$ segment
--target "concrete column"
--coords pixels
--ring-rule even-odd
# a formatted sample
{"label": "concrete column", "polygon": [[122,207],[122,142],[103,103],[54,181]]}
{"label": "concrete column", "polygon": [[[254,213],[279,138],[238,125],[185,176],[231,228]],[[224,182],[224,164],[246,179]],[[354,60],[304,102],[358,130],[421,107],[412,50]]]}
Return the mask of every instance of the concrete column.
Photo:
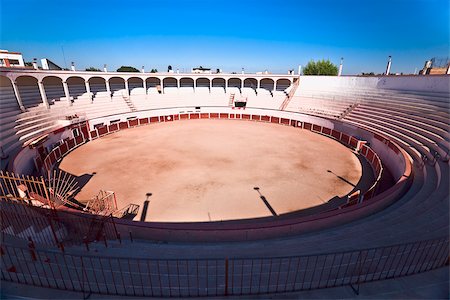
{"label": "concrete column", "polygon": [[41,98],[46,108],[49,109],[50,107],[50,105],[49,105],[45,91],[45,89],[42,81],[38,81],[38,85],[41,96]]}
{"label": "concrete column", "polygon": [[180,87],[180,80],[176,79],[177,85],[178,90]]}
{"label": "concrete column", "polygon": [[229,80],[225,79],[225,94],[227,92],[228,86],[228,81]]}
{"label": "concrete column", "polygon": [[105,63],[104,66],[103,71],[106,72],[107,72],[107,66]]}
{"label": "concrete column", "polygon": [[276,91],[277,87],[277,82],[278,81],[274,80],[274,87],[273,91]]}
{"label": "concrete column", "polygon": [[338,76],[341,76],[342,75],[343,63],[343,58],[341,58],[340,66],[339,67]]}
{"label": "concrete column", "polygon": [[257,89],[261,88],[260,87],[260,79],[258,79],[257,82]]}
{"label": "concrete column", "polygon": [[244,80],[241,80],[241,91],[244,86]]}
{"label": "concrete column", "polygon": [[16,81],[12,81],[12,84],[13,88],[16,98],[17,101],[19,106],[22,111],[25,111],[25,108],[21,99],[21,98],[17,85]]}
{"label": "concrete column", "polygon": [[195,93],[197,85],[196,86],[197,83],[195,79],[194,80],[193,84],[195,85],[193,85],[194,93]]}
{"label": "concrete column", "polygon": [[146,81],[147,80],[143,79],[143,87],[145,91],[146,96],[147,94],[147,88]]}
{"label": "concrete column", "polygon": [[87,91],[88,96],[91,101],[92,103],[93,101],[93,99],[90,89],[89,81],[85,81],[86,93]]}
{"label": "concrete column", "polygon": [[71,62],[71,69],[72,71],[76,71],[74,62]]}
{"label": "concrete column", "polygon": [[299,77],[301,74],[301,70],[302,68],[300,64],[298,67],[298,73]]}
{"label": "concrete column", "polygon": [[129,91],[129,87],[128,80],[125,80],[125,84],[126,96],[129,96],[130,95]]}
{"label": "concrete column", "polygon": [[212,80],[210,80],[209,83],[209,91],[211,94],[212,84]]}
{"label": "concrete column", "polygon": [[390,74],[391,62],[391,56],[389,56],[389,57],[386,69],[386,75],[389,75]]}
{"label": "concrete column", "polygon": [[73,105],[72,104],[70,97],[70,95],[67,82],[66,81],[62,81],[63,85],[65,96],[69,106]]}
{"label": "concrete column", "polygon": [[112,102],[111,88],[110,90],[110,87],[109,80],[105,80],[105,83],[108,94]]}

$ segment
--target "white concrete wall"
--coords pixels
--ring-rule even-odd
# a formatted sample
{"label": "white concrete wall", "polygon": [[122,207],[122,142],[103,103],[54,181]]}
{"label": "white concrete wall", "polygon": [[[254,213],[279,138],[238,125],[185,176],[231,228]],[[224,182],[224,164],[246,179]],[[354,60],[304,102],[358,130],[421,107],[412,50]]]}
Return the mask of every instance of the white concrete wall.
{"label": "white concrete wall", "polygon": [[371,77],[353,76],[301,76],[299,88],[297,89],[297,93],[302,90],[324,90],[344,88],[373,89],[386,89],[408,91],[441,92],[449,92],[450,88],[450,76],[446,75],[424,76],[375,76]]}

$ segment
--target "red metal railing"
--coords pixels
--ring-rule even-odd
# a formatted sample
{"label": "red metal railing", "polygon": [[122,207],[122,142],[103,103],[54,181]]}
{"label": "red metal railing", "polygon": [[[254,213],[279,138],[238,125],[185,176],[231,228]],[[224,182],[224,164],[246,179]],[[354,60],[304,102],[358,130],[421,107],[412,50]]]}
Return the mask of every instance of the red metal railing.
{"label": "red metal railing", "polygon": [[405,276],[428,271],[448,264],[449,255],[449,239],[443,238],[389,246],[351,251],[302,256],[254,258],[204,259],[141,259],[130,257],[111,257],[87,254],[83,255],[75,255],[45,250],[38,250],[31,242],[28,248],[1,245],[1,280],[63,290],[110,295],[160,297],[185,297],[268,294],[327,288],[341,286],[351,286],[357,294],[361,283]]}

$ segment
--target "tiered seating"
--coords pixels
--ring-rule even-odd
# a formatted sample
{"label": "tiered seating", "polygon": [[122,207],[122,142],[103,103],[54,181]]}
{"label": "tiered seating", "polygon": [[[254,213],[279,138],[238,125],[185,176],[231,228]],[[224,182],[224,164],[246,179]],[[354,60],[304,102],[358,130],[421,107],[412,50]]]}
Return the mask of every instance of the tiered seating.
{"label": "tiered seating", "polygon": [[15,128],[17,131],[16,133],[20,141],[25,142],[31,139],[52,131],[58,128],[58,119],[60,119],[63,112],[62,110],[54,106],[49,110],[42,104],[38,106],[30,109],[26,112],[20,114],[16,122]]}
{"label": "tiered seating", "polygon": [[69,93],[72,99],[76,99],[79,97],[86,95],[86,88],[84,84],[68,84]]}
{"label": "tiered seating", "polygon": [[[379,213],[351,223],[306,234],[272,240],[261,242],[230,243],[193,245],[172,243],[162,244],[134,241],[132,245],[134,253],[125,255],[147,257],[150,252],[152,257],[165,258],[173,258],[190,257],[185,248],[195,249],[196,257],[266,257],[326,253],[382,246],[436,238],[448,235],[449,227],[449,170],[448,155],[450,147],[449,102],[449,94],[423,91],[418,92],[369,88],[362,88],[357,86],[339,87],[329,87],[324,85],[319,88],[307,90],[299,88],[285,110],[303,112],[329,118],[339,118],[345,123],[357,126],[393,140],[407,152],[413,162],[414,174],[412,186],[402,198]],[[235,93],[237,97],[248,97],[248,107],[269,108],[278,109],[287,94],[282,91],[271,92],[265,89],[257,89],[255,95],[243,88],[241,96],[240,88],[229,88],[226,94],[223,88],[212,87],[211,94],[198,88],[194,93],[187,89],[179,91],[176,87],[166,87],[163,95],[159,94],[155,88],[148,88],[148,95],[137,93],[131,93],[131,99],[140,110],[155,108],[212,105],[216,103],[227,107],[230,93]],[[129,111],[124,101],[113,97],[113,101],[106,94],[98,93],[92,102],[87,98],[76,98],[72,107],[66,107],[64,101],[58,102],[48,110],[40,106],[20,115],[20,124],[27,121],[29,125],[18,128],[25,135],[41,129],[32,127],[36,122],[45,126],[47,120],[61,112],[86,112],[87,118]],[[14,114],[18,113],[18,107],[14,103],[11,91],[5,91],[0,108],[9,108],[10,116],[2,109],[1,125],[6,123],[3,118],[14,118]],[[118,244],[117,247],[102,247],[97,255],[112,255],[124,256],[124,246]],[[370,260],[370,254],[368,250],[363,261]],[[415,255],[404,259],[414,260]]]}
{"label": "tiered seating", "polygon": [[11,85],[7,86],[0,86],[0,93],[1,97],[0,106],[0,148],[1,146],[0,156],[5,156],[9,153],[11,153],[21,145],[16,135],[16,130],[14,127],[17,117],[21,112],[15,96],[14,91]]}
{"label": "tiered seating", "polygon": [[42,103],[42,99],[37,85],[23,86],[19,85],[18,87],[22,102],[25,107],[28,108],[34,107]]}
{"label": "tiered seating", "polygon": [[49,103],[56,101],[64,100],[65,96],[64,90],[62,84],[60,85],[45,85],[45,90],[47,99]]}

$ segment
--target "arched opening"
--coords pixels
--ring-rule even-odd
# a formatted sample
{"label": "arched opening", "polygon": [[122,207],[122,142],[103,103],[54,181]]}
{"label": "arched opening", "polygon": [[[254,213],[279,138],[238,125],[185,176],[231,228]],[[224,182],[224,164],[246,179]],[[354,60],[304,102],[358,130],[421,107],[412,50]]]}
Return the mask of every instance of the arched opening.
{"label": "arched opening", "polygon": [[194,85],[194,80],[191,78],[181,78],[180,81],[180,87],[192,87],[193,89]]}
{"label": "arched opening", "polygon": [[163,79],[163,87],[164,93],[173,93],[177,92],[177,86],[178,88],[177,79],[172,77],[168,77]]}
{"label": "arched opening", "polygon": [[113,77],[109,79],[109,81],[110,89],[113,96],[116,95],[118,95],[123,96],[126,91],[125,90],[125,81],[123,78],[119,77]]}
{"label": "arched opening", "polygon": [[107,91],[106,86],[106,81],[104,78],[100,77],[93,77],[88,80],[88,81],[90,88],[91,93],[92,93],[95,95],[100,92],[105,92]]}
{"label": "arched opening", "polygon": [[19,76],[16,80],[16,82],[22,102],[25,108],[30,108],[38,105],[43,102],[40,93],[38,85],[38,79],[34,77],[28,76]]}
{"label": "arched opening", "polygon": [[284,91],[291,85],[291,81],[288,79],[279,79],[275,82],[277,83],[276,88],[277,91]]}
{"label": "arched opening", "polygon": [[68,87],[70,96],[76,99],[86,93],[86,88],[84,79],[80,77],[70,77],[66,80]]}
{"label": "arched opening", "polygon": [[143,79],[136,77],[132,77],[128,79],[128,85],[130,93],[130,95],[140,95],[145,94],[145,90],[143,86]]}
{"label": "arched opening", "polygon": [[[11,80],[8,77],[0,75],[0,89],[1,101],[0,114],[5,113],[12,111],[17,110],[19,107],[14,91]],[[5,126],[6,124],[2,125]]]}
{"label": "arched opening", "polygon": [[212,84],[211,93],[224,93],[225,91],[226,84],[226,80],[223,78],[215,78],[212,80]]}
{"label": "arched opening", "polygon": [[244,87],[251,88],[255,90],[256,90],[257,86],[257,80],[254,78],[246,78],[244,81]]}
{"label": "arched opening", "polygon": [[196,81],[196,87],[205,87],[209,88],[210,84],[210,80],[207,78],[198,78]]}
{"label": "arched opening", "polygon": [[244,93],[249,96],[252,95],[254,95],[257,88],[257,80],[253,78],[246,78],[244,81],[244,86],[241,92]]}
{"label": "arched opening", "polygon": [[260,84],[260,89],[267,92],[268,90],[269,92],[273,91],[274,87],[274,80],[273,80],[269,78],[263,78],[265,79],[261,79]]}
{"label": "arched opening", "polygon": [[199,78],[197,79],[196,80],[196,93],[208,93],[211,91],[209,90],[210,84],[210,80],[207,78]]}
{"label": "arched opening", "polygon": [[159,78],[153,77],[151,77],[146,79],[147,93],[149,94],[154,93],[152,94],[159,93],[161,90],[161,81]]}
{"label": "arched opening", "polygon": [[191,78],[181,78],[180,81],[180,87],[179,91],[182,93],[193,93],[194,91],[194,80]]}
{"label": "arched opening", "polygon": [[54,76],[47,76],[42,80],[48,103],[52,104],[56,101],[62,100],[65,96],[64,90],[61,78]]}
{"label": "arched opening", "polygon": [[241,86],[241,79],[237,78],[232,78],[228,80],[228,87],[235,87],[240,88]]}

